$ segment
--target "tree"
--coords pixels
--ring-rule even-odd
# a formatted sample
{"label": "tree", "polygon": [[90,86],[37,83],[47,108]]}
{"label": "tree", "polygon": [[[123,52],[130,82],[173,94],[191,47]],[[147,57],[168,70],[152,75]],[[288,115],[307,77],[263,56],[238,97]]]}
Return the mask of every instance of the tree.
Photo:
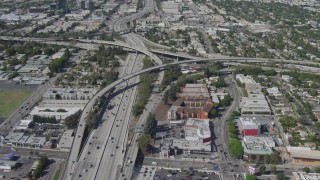
{"label": "tree", "polygon": [[259,168],[259,172],[262,174],[265,174],[266,170],[266,166],[265,165],[261,165]]}
{"label": "tree", "polygon": [[317,173],[320,173],[320,167],[316,167],[314,171]]}
{"label": "tree", "polygon": [[309,167],[305,167],[301,170],[307,173],[310,173],[311,171],[311,169]]}
{"label": "tree", "polygon": [[219,77],[215,83],[214,85],[218,88],[225,87],[226,85],[226,83],[224,79],[225,78]]}
{"label": "tree", "polygon": [[314,97],[318,95],[318,94],[317,90],[311,89],[307,91],[309,92],[308,93],[312,96]]}
{"label": "tree", "polygon": [[151,136],[148,134],[144,134],[140,136],[138,140],[138,144],[139,148],[140,148],[144,151],[148,151],[149,149],[149,143],[151,139]]}
{"label": "tree", "polygon": [[229,106],[231,103],[232,99],[230,95],[231,94],[226,94],[228,95],[225,95],[223,100],[221,102],[221,106],[226,107],[224,106]]}
{"label": "tree", "polygon": [[210,114],[211,118],[215,118],[218,114],[218,110],[216,108],[212,108],[210,112]]}
{"label": "tree", "polygon": [[276,174],[277,170],[277,169],[276,165],[271,165],[270,169],[271,173]]}
{"label": "tree", "polygon": [[279,152],[273,152],[270,156],[270,163],[273,164],[281,164],[282,160],[281,156],[280,156]]}
{"label": "tree", "polygon": [[247,174],[246,176],[246,180],[256,180],[256,178],[257,180],[256,175],[252,174]]}
{"label": "tree", "polygon": [[156,122],[155,115],[150,113],[149,114],[149,115],[147,119],[146,124],[144,128],[144,133],[152,136],[155,132],[155,129],[157,125],[157,120]]}
{"label": "tree", "polygon": [[143,106],[140,104],[135,104],[132,108],[132,113],[135,117],[136,116],[140,115],[143,111]]}
{"label": "tree", "polygon": [[275,175],[277,176],[277,180],[285,180],[285,176],[283,172],[279,172]]}
{"label": "tree", "polygon": [[230,153],[233,157],[240,158],[243,156],[244,152],[241,142],[237,139],[233,138],[231,138],[231,141],[229,145]]}
{"label": "tree", "polygon": [[264,163],[266,164],[270,164],[270,156],[271,155],[267,154],[265,155],[264,156]]}
{"label": "tree", "polygon": [[81,113],[76,113],[74,114],[69,116],[65,118],[65,124],[68,128],[72,128],[76,126],[78,122],[79,118],[79,114]]}

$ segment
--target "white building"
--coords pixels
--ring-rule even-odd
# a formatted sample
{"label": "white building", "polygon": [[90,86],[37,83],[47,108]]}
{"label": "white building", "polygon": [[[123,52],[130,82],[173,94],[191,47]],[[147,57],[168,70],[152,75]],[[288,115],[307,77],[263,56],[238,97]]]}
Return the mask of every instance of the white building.
{"label": "white building", "polygon": [[20,130],[24,130],[28,129],[29,125],[32,121],[33,120],[21,120],[16,124],[15,129]]}
{"label": "white building", "polygon": [[264,95],[262,94],[249,94],[248,97],[242,97],[240,101],[241,114],[271,114],[271,110],[269,105]]}
{"label": "white building", "polygon": [[58,120],[64,121],[65,118],[69,116],[80,112],[81,110],[81,108],[79,107],[43,107],[35,106],[30,113],[31,116],[35,116],[35,115],[47,117],[55,117],[57,121]]}
{"label": "white building", "polygon": [[282,95],[277,87],[271,87],[273,88],[268,88],[266,89],[269,95],[277,97],[282,96]]}
{"label": "white building", "polygon": [[185,127],[184,128],[185,133],[185,137],[187,141],[199,141],[206,142],[211,141],[211,133],[209,123],[209,119],[199,119],[189,118],[186,123]]}
{"label": "white building", "polygon": [[245,88],[248,94],[256,94],[261,93],[261,87],[260,83],[256,83],[256,82],[252,77],[248,75],[249,76],[245,76],[242,74],[237,74],[235,79],[240,81],[240,83],[245,85]]}
{"label": "white building", "polygon": [[289,82],[292,78],[290,76],[286,75],[282,75],[282,77],[281,77],[284,81]]}

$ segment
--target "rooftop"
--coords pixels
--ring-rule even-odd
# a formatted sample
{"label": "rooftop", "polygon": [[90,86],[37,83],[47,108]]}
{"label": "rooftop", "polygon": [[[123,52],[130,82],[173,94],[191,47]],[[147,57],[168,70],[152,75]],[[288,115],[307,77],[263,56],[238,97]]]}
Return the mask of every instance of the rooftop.
{"label": "rooftop", "polygon": [[172,139],[172,146],[175,147],[180,148],[178,149],[188,150],[205,151],[211,151],[211,143],[204,143],[200,141],[188,141],[184,139]]}
{"label": "rooftop", "polygon": [[292,172],[293,176],[294,176],[295,180],[319,180],[320,178],[320,173],[313,173],[297,172]]}
{"label": "rooftop", "polygon": [[311,159],[320,160],[320,151],[316,150],[311,150],[310,148],[300,147],[286,147],[289,154],[294,158],[298,158]]}
{"label": "rooftop", "polygon": [[268,137],[262,136],[264,137],[250,136],[246,136],[243,138],[242,145],[244,148],[244,152],[248,154],[260,154],[258,155],[270,154],[274,151],[271,149],[275,147],[275,143],[272,137]]}
{"label": "rooftop", "polygon": [[60,148],[64,148],[69,149],[71,148],[74,137],[73,135],[72,137],[73,131],[74,130],[66,130],[63,134],[59,142],[59,144]]}
{"label": "rooftop", "polygon": [[198,140],[211,137],[211,133],[209,125],[209,119],[198,119],[190,118],[186,121],[186,125],[184,127],[186,140],[193,141],[198,141]]}
{"label": "rooftop", "polygon": [[186,84],[184,88],[182,88],[181,96],[184,97],[205,97],[210,98],[210,97],[207,86],[206,84]]}

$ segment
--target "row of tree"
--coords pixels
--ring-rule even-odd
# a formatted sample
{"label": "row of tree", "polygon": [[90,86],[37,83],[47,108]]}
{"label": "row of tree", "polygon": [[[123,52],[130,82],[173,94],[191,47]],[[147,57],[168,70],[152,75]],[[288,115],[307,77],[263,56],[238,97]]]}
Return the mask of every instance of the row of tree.
{"label": "row of tree", "polygon": [[182,87],[186,85],[184,84],[191,83],[197,83],[198,80],[203,78],[203,75],[199,74],[195,74],[197,75],[183,75],[179,76],[175,84],[172,83],[170,86],[170,88],[164,93],[163,100],[166,104],[168,101],[169,100],[175,100],[177,99],[176,95],[179,91],[180,93],[180,87]]}
{"label": "row of tree", "polygon": [[33,175],[34,179],[38,179],[40,176],[42,171],[48,166],[50,162],[47,156],[41,156],[39,160],[39,163],[36,168],[33,172]]}
{"label": "row of tree", "polygon": [[149,151],[150,147],[150,142],[152,138],[155,134],[156,133],[155,130],[157,126],[157,122],[154,114],[149,113],[146,123],[144,127],[144,131],[143,134],[139,137],[138,141],[138,145],[144,152]]}
{"label": "row of tree", "polygon": [[[155,81],[157,72],[147,72],[149,73],[142,74],[140,77],[140,84],[138,85],[137,92],[137,96],[136,101],[133,107],[133,111],[132,112],[134,116],[137,116],[141,114],[152,92],[153,88],[153,82]],[[154,66],[150,58],[144,58],[143,61],[143,69],[146,69],[151,67]]]}
{"label": "row of tree", "polygon": [[43,123],[57,124],[58,122],[55,117],[55,116],[48,117],[44,116],[34,115],[33,118],[33,122],[42,124]]}
{"label": "row of tree", "polygon": [[174,81],[178,79],[180,75],[181,76],[182,75],[181,70],[179,65],[174,65],[167,67],[164,74],[163,80],[161,84],[161,89],[163,89],[167,87],[169,85]]}
{"label": "row of tree", "polygon": [[231,155],[236,158],[242,158],[243,154],[244,154],[244,150],[242,146],[241,142],[237,137],[237,132],[236,127],[234,123],[234,121],[235,117],[239,115],[239,113],[235,111],[235,112],[232,113],[228,120],[229,134],[230,139],[229,150]]}

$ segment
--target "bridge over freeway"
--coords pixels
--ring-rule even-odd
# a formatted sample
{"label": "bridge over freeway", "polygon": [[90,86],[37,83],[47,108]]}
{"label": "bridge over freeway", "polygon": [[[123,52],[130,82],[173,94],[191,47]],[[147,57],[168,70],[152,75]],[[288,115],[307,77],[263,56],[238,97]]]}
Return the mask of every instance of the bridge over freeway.
{"label": "bridge over freeway", "polygon": [[161,60],[151,52],[186,59],[198,60],[195,62],[204,61],[230,62],[244,62],[253,63],[275,62],[293,64],[307,65],[320,66],[320,63],[309,61],[288,60],[284,59],[257,58],[239,57],[216,57],[208,58],[196,57],[185,54],[179,53],[175,53],[167,51],[161,50],[157,50],[153,49],[149,50],[144,48],[139,47],[135,47],[123,42],[119,41],[111,41],[97,40],[77,39],[73,40],[80,43],[67,42],[61,41],[54,41],[54,38],[38,38],[18,37],[0,36],[0,40],[23,41],[32,41],[41,43],[52,44],[71,46],[77,47],[85,49],[96,49],[99,47],[94,47],[95,43],[97,45],[105,44],[108,45],[121,47],[131,49],[144,54],[148,56],[158,64],[162,64]]}
{"label": "bridge over freeway", "polygon": [[[181,61],[165,64],[159,65],[133,73],[114,82],[101,90],[89,101],[85,107],[81,116],[80,120],[74,141],[73,142],[71,151],[68,159],[67,171],[65,172],[72,172],[74,165],[78,160],[78,158],[80,150],[81,142],[83,135],[85,127],[84,125],[86,121],[86,117],[87,115],[94,105],[97,99],[114,88],[115,86],[132,78],[141,74],[156,70],[163,69],[168,66],[181,64],[190,63],[200,62],[215,61],[226,61],[235,60],[238,58],[224,58],[222,59],[209,59],[187,60]],[[256,62],[261,62],[261,60],[251,59],[243,58],[239,58],[243,61]]]}

